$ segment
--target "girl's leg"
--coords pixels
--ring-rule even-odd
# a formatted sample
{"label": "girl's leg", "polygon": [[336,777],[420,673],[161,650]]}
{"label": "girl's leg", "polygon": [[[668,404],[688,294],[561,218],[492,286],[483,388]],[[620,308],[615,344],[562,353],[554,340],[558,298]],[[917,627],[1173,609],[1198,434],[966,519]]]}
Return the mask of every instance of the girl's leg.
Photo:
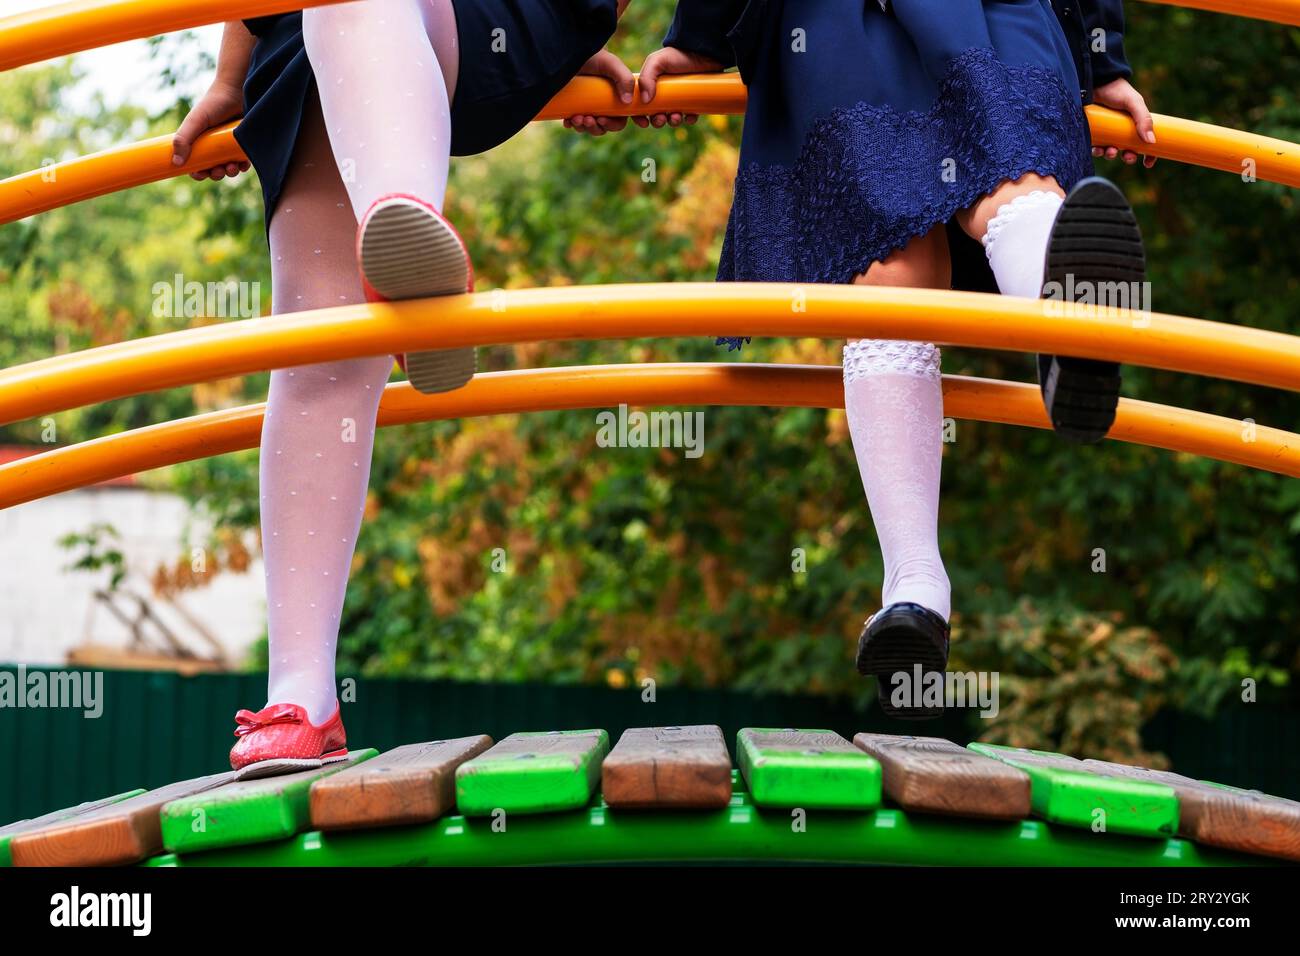
{"label": "girl's leg", "polygon": [[[981,240],[1000,291],[1007,295],[1037,299],[1046,294],[1099,305],[1149,307],[1145,297],[1145,255],[1138,223],[1122,192],[1106,180],[1094,177],[1076,184],[1066,199],[1056,179],[1030,174],[1015,182],[1006,182],[957,217],[960,227],[973,237]],[[1038,377],[1047,413],[1054,429],[1065,438],[1082,443],[1097,443],[1109,432],[1117,412],[1121,383],[1121,367],[1115,362],[1039,354]],[[1122,295],[1121,301],[1104,301],[1102,295]]]}
{"label": "girl's leg", "polygon": [[[950,613],[950,586],[938,548],[938,512],[942,446],[942,395],[938,349],[929,343],[850,339],[844,350],[845,403],[853,444],[885,564],[882,606],[912,601],[948,619]],[[941,226],[875,265],[856,280],[857,284],[941,288],[951,287],[951,268],[945,229]]]}
{"label": "girl's leg", "polygon": [[1020,197],[1043,193],[1063,199],[1065,194],[1055,178],[1042,176],[1036,173],[1028,173],[1015,181],[1005,181],[971,207],[958,213],[956,217],[959,226],[969,235],[978,240],[982,240],[988,232],[990,221],[994,219],[1004,207]]}
{"label": "girl's leg", "polygon": [[999,289],[1003,294],[1038,299],[1042,290],[1044,265],[1050,232],[1063,202],[1064,193],[1055,179],[1031,173],[1014,182],[1005,182],[973,206],[958,213],[956,218],[959,226],[969,235],[983,243]]}
{"label": "girl's leg", "polygon": [[[367,288],[383,300],[405,300],[466,293],[472,285],[472,271],[462,239],[440,214],[446,190],[451,143],[451,101],[459,68],[456,24],[451,0],[368,0],[306,9],[303,14],[304,43],[315,74],[333,155],[360,228],[356,247]],[[473,348],[417,352],[401,357],[412,386],[425,393],[435,393],[463,387],[477,371]]]}
{"label": "girl's leg", "polygon": [[[313,724],[327,719],[335,707],[335,652],[346,583],[366,497],[378,402],[393,365],[390,355],[275,371],[272,375],[267,412],[262,434],[260,467],[262,531],[269,618],[269,703],[293,703],[305,707]],[[365,302],[354,250],[356,220],[332,158],[318,104],[313,98],[306,112],[282,196],[270,224],[274,314]]]}
{"label": "girl's leg", "polygon": [[316,77],[330,142],[357,220],[383,195],[399,193],[414,195],[441,210],[446,189],[451,141],[450,107],[459,70],[456,23],[451,0],[366,0],[304,9],[303,30],[306,50]]}

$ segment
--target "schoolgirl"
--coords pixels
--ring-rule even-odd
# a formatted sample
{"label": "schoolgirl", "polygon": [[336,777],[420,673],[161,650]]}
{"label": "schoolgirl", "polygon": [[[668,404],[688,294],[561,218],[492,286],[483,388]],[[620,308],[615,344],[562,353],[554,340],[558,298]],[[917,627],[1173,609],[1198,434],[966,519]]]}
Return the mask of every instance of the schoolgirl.
{"label": "schoolgirl", "polygon": [[[1091,96],[1129,109],[1151,142],[1150,116],[1128,81],[1120,0],[1073,0],[1059,9],[1043,0],[681,0],[663,49],[648,57],[640,75],[649,113],[659,75],[740,67],[749,95],[734,198],[718,271],[719,280],[816,282],[942,288],[971,273],[962,245],[983,244],[986,270],[1003,294],[1038,297],[1046,280],[1072,276],[1076,291],[1105,282],[1141,282],[1145,267],[1141,237],[1128,203],[1114,185],[1092,176],[1090,137],[1082,104]],[[951,595],[937,540],[942,414],[939,349],[924,342],[852,340],[843,349],[845,401],[856,457],[886,564],[881,609],[866,622],[859,641],[857,668],[878,677],[883,710],[901,718],[936,717],[941,710],[894,693],[891,678],[899,671],[943,672],[948,656]],[[1053,424],[1063,435],[1086,442],[1102,438],[1113,420],[1120,382],[1117,366],[1049,355],[1042,360],[1042,387]]]}
{"label": "schoolgirl", "polygon": [[[174,139],[174,163],[185,163],[196,135],[242,113],[235,135],[259,174],[266,207],[275,314],[360,302],[463,293],[472,287],[472,270],[464,244],[441,214],[450,156],[482,152],[513,136],[579,71],[608,76],[630,103],[634,81],[627,68],[603,50],[629,0],[364,0],[227,24],[214,85],[186,119]],[[366,496],[378,403],[392,366],[391,355],[273,371],[262,435],[260,470],[261,522],[267,586],[270,672],[266,707],[239,711],[231,765],[244,776],[275,774],[346,758],[346,740],[335,692],[335,653],[345,589]],[[406,355],[405,366],[415,388],[433,393],[465,385],[476,369],[472,348]],[[197,175],[217,179],[240,173],[247,165],[229,164]]]}

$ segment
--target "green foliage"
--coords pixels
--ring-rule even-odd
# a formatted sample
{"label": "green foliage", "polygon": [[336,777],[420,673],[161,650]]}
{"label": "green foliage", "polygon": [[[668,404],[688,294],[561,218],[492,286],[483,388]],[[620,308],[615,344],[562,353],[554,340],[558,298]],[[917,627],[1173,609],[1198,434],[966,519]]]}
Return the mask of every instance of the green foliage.
{"label": "green foliage", "polygon": [[[372,490],[342,625],[341,666],[361,673],[631,683],[639,679],[873,697],[849,663],[860,623],[878,604],[882,566],[841,411],[707,408],[704,456],[690,460],[677,451],[597,447],[595,412],[551,413],[387,429],[376,444]],[[941,544],[955,589],[957,659],[1000,670],[1008,702],[989,739],[1128,757],[1141,752],[1136,727],[1163,700],[1205,713],[1230,700],[1244,676],[1258,679],[1261,696],[1294,697],[1299,625],[1296,601],[1300,484],[1274,475],[1118,442],[1078,449],[1037,431],[962,422],[946,452]],[[710,280],[729,203],[740,120],[706,117],[690,130],[638,130],[591,140],[552,126],[535,126],[491,154],[455,162],[448,211],[468,238],[482,289],[608,282]],[[0,230],[0,302],[12,330],[0,347],[5,364],[177,327],[150,314],[149,285],[178,271],[195,278],[269,281],[256,185],[247,179],[215,186],[183,179],[100,199]],[[1300,334],[1300,220],[1295,191],[1164,161],[1151,172],[1103,163],[1135,202],[1148,243],[1159,311]],[[1128,48],[1153,109],[1300,141],[1300,30],[1201,13],[1131,4]],[[126,108],[78,118],[58,107],[74,71],[65,64],[5,75],[0,87],[8,170],[173,128],[183,110],[150,120]],[[484,352],[488,368],[672,360],[838,362],[838,343],[762,340],[731,356],[700,339],[527,345]],[[1127,395],[1293,429],[1300,409],[1290,394],[1152,370],[1127,370]],[[169,481],[231,528],[256,526],[256,454],[243,454],[171,468]],[[189,413],[204,403],[184,389],[67,414],[62,434],[76,440]],[[667,23],[670,0],[637,0],[614,44],[635,69]],[[946,372],[1030,380],[1028,356],[946,349]],[[234,384],[228,401],[263,398],[264,376]],[[35,422],[9,428],[6,438],[34,440]],[[795,548],[806,554],[806,571],[792,570]],[[175,74],[184,58],[161,47]]]}
{"label": "green foliage", "polygon": [[120,535],[114,526],[108,523],[96,523],[84,532],[71,532],[57,540],[60,547],[74,553],[74,562],[68,566],[68,570],[79,570],[96,572],[106,568],[111,572],[107,591],[115,591],[126,575],[125,556],[115,542],[120,541]]}

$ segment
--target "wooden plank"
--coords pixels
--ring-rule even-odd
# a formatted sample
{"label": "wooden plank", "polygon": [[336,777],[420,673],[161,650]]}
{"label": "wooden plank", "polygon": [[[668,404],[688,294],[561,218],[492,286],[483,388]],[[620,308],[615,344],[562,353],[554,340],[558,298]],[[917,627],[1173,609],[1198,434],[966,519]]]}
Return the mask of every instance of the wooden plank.
{"label": "wooden plank", "polygon": [[833,731],[801,729],[745,728],[739,732],[737,740],[737,761],[754,803],[761,807],[842,809],[864,810],[878,806],[881,798],[881,767],[877,761]]}
{"label": "wooden plank", "polygon": [[460,813],[471,816],[488,816],[499,810],[509,813],[538,813],[580,808],[588,802],[599,781],[601,762],[609,751],[609,736],[604,730],[586,730],[514,733],[483,754],[461,765],[456,772],[457,805]]}
{"label": "wooden plank", "polygon": [[494,742],[486,734],[466,737],[406,745],[384,753],[361,764],[316,781],[310,787],[310,817],[313,828],[324,830],[363,828],[429,822],[437,819],[455,808],[455,771],[462,763],[488,750]]}
{"label": "wooden plank", "polygon": [[67,819],[37,831],[14,836],[10,848],[15,866],[110,866],[136,863],[161,851],[163,845],[160,830],[159,814],[162,807],[172,800],[220,787],[233,779],[233,773],[228,772],[177,782]]}
{"label": "wooden plank", "polygon": [[942,738],[860,733],[853,738],[854,744],[876,759],[882,765],[884,793],[907,810],[1002,820],[1022,820],[1031,814],[1031,783],[1027,773],[1002,761],[980,754]]}
{"label": "wooden plank", "polygon": [[608,806],[620,808],[720,808],[729,805],[732,791],[731,761],[721,729],[716,724],[666,727],[632,728],[625,731],[602,765],[602,794]]}
{"label": "wooden plank", "polygon": [[8,867],[13,865],[9,845],[13,837],[22,833],[40,829],[80,814],[87,813],[117,803],[145,792],[141,787],[133,790],[97,800],[86,802],[73,807],[56,810],[36,818],[20,820],[0,827],[0,867]]}
{"label": "wooden plank", "polygon": [[1081,765],[1099,775],[1146,781],[1171,787],[1177,793],[1180,803],[1179,834],[1200,843],[1238,851],[1300,862],[1300,802],[1210,782],[1197,780],[1172,772],[1154,770],[1086,758]]}
{"label": "wooden plank", "polygon": [[218,789],[170,801],[161,810],[162,843],[172,852],[185,853],[220,847],[262,842],[289,837],[306,828],[309,822],[309,788],[317,780],[374,757],[378,751],[367,749],[352,752],[346,761],[295,773],[232,782]]}
{"label": "wooden plank", "polygon": [[1031,802],[1035,813],[1052,822],[1081,827],[1137,836],[1166,837],[1177,833],[1179,813],[1178,795],[1168,786],[1145,781],[1105,777],[1087,771],[1080,760],[1063,755],[1018,748],[972,743],[971,750],[1006,762],[1028,773],[1031,779]]}

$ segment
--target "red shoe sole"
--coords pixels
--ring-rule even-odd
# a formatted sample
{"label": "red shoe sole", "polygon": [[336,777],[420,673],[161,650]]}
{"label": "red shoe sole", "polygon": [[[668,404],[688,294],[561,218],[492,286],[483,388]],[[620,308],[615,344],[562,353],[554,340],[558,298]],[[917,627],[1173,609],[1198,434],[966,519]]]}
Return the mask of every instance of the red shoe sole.
{"label": "red shoe sole", "polygon": [[319,768],[325,765],[345,761],[350,754],[346,748],[328,753],[319,758],[272,758],[249,764],[235,772],[235,780],[242,780],[281,775]]}
{"label": "red shoe sole", "polygon": [[[473,278],[466,247],[455,229],[431,207],[414,197],[392,196],[379,200],[367,215],[358,238],[358,260],[368,289],[383,300],[394,301],[462,294],[472,289]],[[476,351],[472,348],[412,352],[399,360],[416,390],[431,394],[454,390],[467,384],[477,371]]]}

